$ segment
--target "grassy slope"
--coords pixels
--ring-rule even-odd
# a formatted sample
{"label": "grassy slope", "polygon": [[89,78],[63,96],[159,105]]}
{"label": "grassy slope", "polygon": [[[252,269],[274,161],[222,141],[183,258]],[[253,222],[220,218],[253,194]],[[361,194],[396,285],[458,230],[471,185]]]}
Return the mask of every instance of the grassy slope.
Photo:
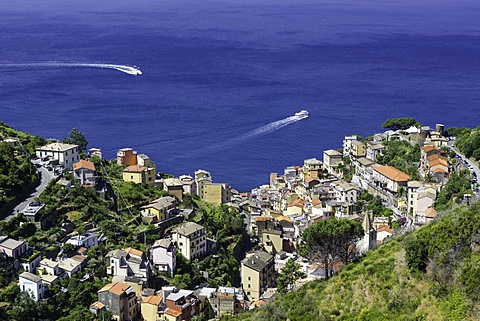
{"label": "grassy slope", "polygon": [[[453,269],[452,275],[446,275],[443,281],[438,281],[429,268],[426,273],[418,272],[412,273],[407,266],[404,245],[406,240],[421,238],[430,240],[427,250],[436,249],[430,253],[441,253],[459,246],[459,241],[476,234],[479,229],[480,219],[477,214],[480,210],[480,205],[472,208],[458,207],[455,211],[436,223],[424,227],[410,235],[390,241],[356,262],[347,266],[336,275],[326,282],[310,282],[298,291],[279,297],[270,306],[254,310],[238,317],[238,320],[303,320],[472,320],[478,320],[478,300],[468,296],[468,292],[464,291],[465,285],[459,281],[464,273],[466,262],[476,255],[469,245],[463,248],[461,257],[452,265]],[[469,232],[461,228],[462,222],[469,221],[472,228]],[[473,282],[480,277],[477,273]],[[443,248],[439,252],[438,245]],[[445,287],[441,288],[442,282]]]}

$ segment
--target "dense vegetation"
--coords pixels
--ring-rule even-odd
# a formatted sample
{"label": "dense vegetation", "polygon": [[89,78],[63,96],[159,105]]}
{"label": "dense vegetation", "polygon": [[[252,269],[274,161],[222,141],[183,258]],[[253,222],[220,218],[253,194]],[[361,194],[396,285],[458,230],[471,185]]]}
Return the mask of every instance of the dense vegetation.
{"label": "dense vegetation", "polygon": [[468,158],[473,157],[476,161],[480,160],[480,126],[474,129],[462,128],[451,128],[447,129],[447,135],[457,136],[455,146]]}
{"label": "dense vegetation", "polygon": [[467,171],[462,171],[458,173],[453,173],[449,180],[441,190],[435,202],[434,206],[437,211],[442,211],[450,208],[454,205],[458,203],[463,200],[463,194],[472,194],[470,179],[470,173]]}
{"label": "dense vegetation", "polygon": [[418,171],[418,165],[421,155],[420,146],[416,144],[412,146],[408,141],[400,140],[392,140],[390,141],[384,141],[383,145],[387,146],[383,154],[377,157],[377,161],[379,164],[392,166],[401,171],[407,174],[411,177],[411,180],[419,180],[420,178]]}
{"label": "dense vegetation", "polygon": [[414,118],[408,117],[403,117],[401,118],[392,118],[387,120],[382,124],[382,128],[387,128],[393,130],[403,129],[407,129],[413,126],[419,127],[421,124],[417,122]]}
{"label": "dense vegetation", "polygon": [[262,320],[266,321],[281,320],[299,321],[336,320],[479,320],[480,278],[480,233],[480,218],[478,214],[480,207],[478,203],[470,207],[457,207],[450,213],[439,220],[411,233],[382,245],[376,250],[368,252],[366,256],[342,269],[338,274],[326,281],[316,281],[308,283],[299,290],[285,295],[278,294],[275,300],[269,305],[235,317],[234,320]]}
{"label": "dense vegetation", "polygon": [[[0,209],[4,208],[6,204],[14,199],[16,195],[22,192],[35,181],[38,172],[30,161],[31,155],[35,155],[35,148],[45,143],[44,139],[38,136],[33,136],[17,131],[5,124],[0,122]],[[18,147],[14,147],[14,145],[3,141],[3,140],[11,138],[18,140]]]}

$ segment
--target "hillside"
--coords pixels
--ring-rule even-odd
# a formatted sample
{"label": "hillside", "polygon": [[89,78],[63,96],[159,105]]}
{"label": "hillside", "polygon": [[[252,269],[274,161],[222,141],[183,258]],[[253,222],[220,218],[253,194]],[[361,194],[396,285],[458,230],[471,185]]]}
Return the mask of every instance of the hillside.
{"label": "hillside", "polygon": [[269,305],[239,316],[234,320],[289,320],[293,321],[322,320],[478,320],[480,316],[479,304],[480,292],[480,220],[479,214],[480,205],[476,203],[470,207],[461,206],[457,207],[442,218],[412,233],[393,240],[370,252],[364,257],[342,269],[338,274],[326,282],[312,282],[305,285],[298,291],[279,296]]}
{"label": "hillside", "polygon": [[35,148],[46,141],[38,136],[33,136],[16,130],[3,123],[0,122],[0,211],[4,211],[7,204],[13,200],[15,196],[23,192],[28,186],[32,185],[36,178],[37,172],[30,160],[31,155],[35,155]]}

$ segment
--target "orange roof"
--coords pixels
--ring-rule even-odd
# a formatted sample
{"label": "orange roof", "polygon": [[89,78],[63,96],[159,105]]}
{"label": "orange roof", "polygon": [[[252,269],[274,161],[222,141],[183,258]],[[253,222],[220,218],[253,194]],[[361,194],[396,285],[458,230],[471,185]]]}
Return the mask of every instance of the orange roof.
{"label": "orange roof", "polygon": [[432,146],[425,146],[421,148],[423,149],[423,150],[428,153],[429,152],[433,150],[437,150],[438,149]]}
{"label": "orange roof", "polygon": [[261,217],[257,217],[256,216],[255,221],[270,221],[272,220],[268,217],[260,216]]}
{"label": "orange roof", "polygon": [[125,251],[131,254],[138,256],[143,256],[143,252],[139,250],[129,247],[130,248],[126,248]]}
{"label": "orange roof", "polygon": [[304,205],[299,203],[293,202],[295,203],[288,204],[288,207],[298,207],[302,208],[303,206]]}
{"label": "orange roof", "polygon": [[122,171],[125,172],[142,172],[148,169],[146,168],[148,167],[144,167],[136,165],[133,165],[129,166]]}
{"label": "orange roof", "polygon": [[443,156],[439,154],[434,154],[429,156],[426,158],[430,161],[432,161],[440,158],[441,159],[445,160],[446,162],[447,158],[446,156]]}
{"label": "orange roof", "polygon": [[409,180],[410,176],[395,168],[391,166],[378,166],[373,168],[377,172],[393,181],[400,182],[405,182]]}
{"label": "orange roof", "polygon": [[428,218],[435,218],[437,215],[437,213],[434,208],[431,207],[429,208],[425,211],[425,216]]}
{"label": "orange roof", "polygon": [[291,218],[282,215],[275,218],[279,221],[285,221],[292,222]]}
{"label": "orange roof", "polygon": [[76,163],[75,162],[73,166],[74,170],[82,169],[83,168],[88,169],[94,171],[95,171],[95,167],[93,162],[85,160],[80,160],[80,161]]}
{"label": "orange roof", "polygon": [[436,159],[429,162],[430,167],[436,166],[437,165],[441,165],[447,167],[448,167],[448,165],[446,161],[442,159]]}
{"label": "orange roof", "polygon": [[175,310],[173,310],[169,308],[165,311],[165,314],[171,315],[172,316],[177,317],[182,315],[182,313]]}
{"label": "orange roof", "polygon": [[130,286],[126,284],[119,282],[114,282],[116,283],[111,283],[106,285],[97,292],[104,292],[106,291],[114,293],[118,295],[120,295],[126,291]]}
{"label": "orange roof", "polygon": [[306,182],[309,183],[315,180],[319,181],[317,180],[319,179],[314,177],[310,177],[306,179]]}
{"label": "orange roof", "polygon": [[319,200],[314,200],[312,201],[312,205],[315,205],[313,206],[321,204],[321,201]]}
{"label": "orange roof", "polygon": [[377,233],[380,232],[385,231],[391,234],[392,234],[395,232],[387,226],[385,225],[382,226],[377,229]]}
{"label": "orange roof", "polygon": [[249,305],[252,306],[265,306],[266,304],[267,303],[263,300],[257,300],[253,302]]}
{"label": "orange roof", "polygon": [[163,299],[161,296],[149,296],[144,299],[143,299],[142,303],[146,303],[158,306],[162,303]]}
{"label": "orange roof", "polygon": [[94,302],[92,305],[91,303],[91,307],[94,307],[99,310],[103,309],[105,306],[104,304],[98,301]]}

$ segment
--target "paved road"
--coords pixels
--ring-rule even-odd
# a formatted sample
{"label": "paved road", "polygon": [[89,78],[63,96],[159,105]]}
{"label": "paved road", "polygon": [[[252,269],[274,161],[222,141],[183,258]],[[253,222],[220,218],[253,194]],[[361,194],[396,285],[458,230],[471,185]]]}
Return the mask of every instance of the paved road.
{"label": "paved road", "polygon": [[10,212],[9,211],[8,215],[3,219],[7,221],[14,217],[25,209],[34,198],[39,196],[43,191],[51,180],[55,178],[52,172],[48,171],[44,166],[38,168],[38,171],[41,176],[41,180],[39,185],[34,189],[33,189],[29,195]]}
{"label": "paved road", "polygon": [[[464,157],[464,155],[460,153],[460,151],[453,146],[449,146],[451,150],[455,152],[460,158],[462,162],[466,163],[472,166],[474,172],[477,179],[480,179],[480,170],[476,163],[475,163]],[[479,196],[479,194],[480,193],[476,192],[476,195]]]}

